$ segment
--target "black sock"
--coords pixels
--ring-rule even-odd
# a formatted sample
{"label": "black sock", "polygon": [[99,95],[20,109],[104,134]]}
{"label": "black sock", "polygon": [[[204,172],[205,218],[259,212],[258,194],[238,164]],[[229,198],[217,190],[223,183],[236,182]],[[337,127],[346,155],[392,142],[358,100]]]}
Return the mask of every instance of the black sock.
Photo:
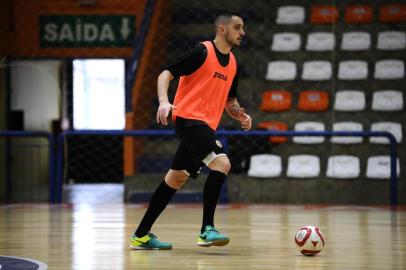
{"label": "black sock", "polygon": [[152,226],[158,217],[165,208],[177,190],[168,186],[163,180],[152,195],[148,208],[135,233],[136,237],[142,237],[146,235],[150,230]]}
{"label": "black sock", "polygon": [[214,226],[214,215],[215,211],[219,198],[222,186],[226,176],[223,172],[216,171],[211,170],[205,183],[203,193],[203,220],[202,224],[201,233],[203,233],[205,228],[207,225]]}

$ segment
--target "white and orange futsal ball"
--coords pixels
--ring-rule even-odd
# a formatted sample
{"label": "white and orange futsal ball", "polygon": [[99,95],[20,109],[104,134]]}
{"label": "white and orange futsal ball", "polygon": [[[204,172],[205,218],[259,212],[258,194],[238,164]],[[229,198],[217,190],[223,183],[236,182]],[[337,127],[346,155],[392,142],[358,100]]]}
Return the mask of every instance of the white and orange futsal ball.
{"label": "white and orange futsal ball", "polygon": [[296,233],[295,238],[295,242],[300,252],[304,255],[308,256],[312,256],[318,254],[323,248],[325,244],[325,240],[323,235],[320,230],[317,226],[306,226],[299,229]]}

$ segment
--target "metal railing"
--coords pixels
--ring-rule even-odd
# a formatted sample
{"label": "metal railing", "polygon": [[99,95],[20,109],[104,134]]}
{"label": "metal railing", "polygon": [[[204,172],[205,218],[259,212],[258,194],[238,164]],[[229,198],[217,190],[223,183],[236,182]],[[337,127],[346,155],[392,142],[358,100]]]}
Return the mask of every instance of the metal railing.
{"label": "metal railing", "polygon": [[[334,136],[353,137],[351,136],[368,137],[384,137],[389,139],[390,147],[390,204],[392,207],[398,205],[397,174],[397,168],[396,164],[397,156],[397,142],[395,137],[389,132],[382,132],[356,131],[352,132],[348,131],[251,131],[247,132],[234,130],[221,130],[216,132],[217,135],[226,142],[228,136],[285,136],[289,137],[298,136],[325,136],[329,137]],[[174,130],[129,130],[125,131],[107,130],[82,130],[80,131],[65,131],[58,136],[57,142],[58,146],[57,162],[57,176],[55,182],[56,187],[55,202],[62,202],[63,176],[63,171],[64,141],[67,136],[84,136],[88,135],[111,136],[132,136],[136,137],[147,136],[153,137],[160,136],[174,136],[175,134]],[[224,188],[223,193],[228,189]]]}

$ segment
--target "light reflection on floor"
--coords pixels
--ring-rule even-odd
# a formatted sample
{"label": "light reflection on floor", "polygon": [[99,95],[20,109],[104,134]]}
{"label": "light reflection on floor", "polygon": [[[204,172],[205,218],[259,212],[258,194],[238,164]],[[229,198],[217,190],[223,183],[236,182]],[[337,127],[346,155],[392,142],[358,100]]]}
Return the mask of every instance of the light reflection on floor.
{"label": "light reflection on floor", "polygon": [[64,202],[69,203],[73,203],[104,204],[108,204],[123,203],[124,189],[124,184],[104,184],[98,183],[96,184],[73,184],[64,186]]}

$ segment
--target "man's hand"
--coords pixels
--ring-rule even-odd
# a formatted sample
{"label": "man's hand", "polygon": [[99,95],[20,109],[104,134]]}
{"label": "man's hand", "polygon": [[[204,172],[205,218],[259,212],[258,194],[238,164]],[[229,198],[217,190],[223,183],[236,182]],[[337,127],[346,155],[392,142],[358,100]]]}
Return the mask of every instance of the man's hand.
{"label": "man's hand", "polygon": [[168,100],[168,90],[170,81],[174,78],[170,72],[171,71],[165,70],[163,71],[162,71],[158,77],[157,84],[157,92],[159,103],[159,107],[157,111],[156,118],[157,123],[167,127],[168,123],[167,119],[171,110],[175,108],[174,107]]}
{"label": "man's hand", "polygon": [[168,102],[161,102],[157,111],[156,119],[158,124],[163,124],[161,125],[166,126],[168,125],[168,121],[167,119],[171,110],[175,107],[174,106]]}
{"label": "man's hand", "polygon": [[241,128],[245,131],[249,131],[252,127],[252,121],[251,117],[247,114],[245,113],[244,108],[240,108],[240,115],[239,120],[241,123]]}
{"label": "man's hand", "polygon": [[239,103],[238,103],[236,98],[233,98],[228,100],[226,104],[225,109],[230,116],[235,119],[241,122],[241,126],[244,131],[249,131],[252,127],[252,121],[251,117],[247,114],[245,112],[244,108],[240,107]]}

